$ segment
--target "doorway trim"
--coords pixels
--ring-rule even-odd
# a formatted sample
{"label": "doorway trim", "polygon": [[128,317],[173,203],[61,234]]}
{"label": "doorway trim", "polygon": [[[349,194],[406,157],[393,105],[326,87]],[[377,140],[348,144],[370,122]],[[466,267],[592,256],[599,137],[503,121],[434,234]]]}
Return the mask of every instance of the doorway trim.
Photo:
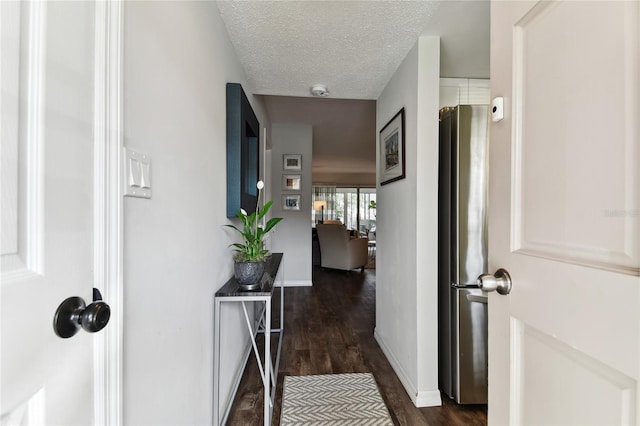
{"label": "doorway trim", "polygon": [[95,335],[94,350],[94,425],[119,425],[123,424],[123,278],[123,207],[121,154],[122,150],[122,64],[123,0],[113,0],[107,2],[95,1],[95,40],[94,97],[95,101],[94,156],[94,262],[94,286],[102,291],[104,299],[111,307],[110,323],[102,332]]}

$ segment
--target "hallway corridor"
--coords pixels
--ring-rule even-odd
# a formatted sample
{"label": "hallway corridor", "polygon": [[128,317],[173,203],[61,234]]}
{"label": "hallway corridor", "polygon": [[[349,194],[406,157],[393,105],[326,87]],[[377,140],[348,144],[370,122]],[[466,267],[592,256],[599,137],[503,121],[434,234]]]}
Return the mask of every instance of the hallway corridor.
{"label": "hallway corridor", "polygon": [[[374,338],[375,316],[375,270],[366,269],[364,273],[356,271],[347,274],[342,271],[323,270],[314,266],[313,275],[314,287],[295,287],[285,289],[285,329],[273,420],[273,426],[279,425],[283,375],[302,375],[359,372],[373,372],[394,424],[411,426],[422,425],[486,425],[486,406],[459,406],[444,398],[442,407],[416,408],[413,404]],[[253,354],[249,360],[229,416],[228,425],[262,425],[262,384]],[[273,312],[278,312],[279,307],[274,306]]]}

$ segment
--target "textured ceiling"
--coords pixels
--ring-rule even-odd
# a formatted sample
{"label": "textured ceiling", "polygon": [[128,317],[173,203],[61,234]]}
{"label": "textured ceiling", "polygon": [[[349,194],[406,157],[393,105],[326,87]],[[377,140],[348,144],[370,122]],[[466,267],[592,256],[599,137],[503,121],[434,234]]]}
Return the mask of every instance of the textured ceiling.
{"label": "textured ceiling", "polygon": [[256,94],[308,96],[311,85],[318,83],[327,85],[332,97],[347,99],[376,99],[388,81],[427,25],[440,2],[418,1],[219,1],[217,4],[239,59]]}
{"label": "textured ceiling", "polygon": [[[271,121],[275,123],[304,123],[313,125],[313,177],[330,175],[361,174],[375,175],[375,102],[353,102],[353,100],[376,100],[420,35],[432,35],[441,37],[440,77],[489,78],[489,0],[453,0],[431,1],[427,0],[361,1],[304,0],[284,1],[250,0],[216,2],[239,60],[243,66],[252,92],[265,96],[265,103]],[[326,84],[331,96],[325,99],[310,98],[310,87],[317,83]]]}

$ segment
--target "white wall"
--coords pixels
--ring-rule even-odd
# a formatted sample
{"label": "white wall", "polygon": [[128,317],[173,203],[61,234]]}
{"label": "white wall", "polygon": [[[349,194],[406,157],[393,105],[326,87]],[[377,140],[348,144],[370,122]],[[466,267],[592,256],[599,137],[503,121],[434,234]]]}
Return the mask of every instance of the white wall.
{"label": "white wall", "polygon": [[[253,97],[220,18],[215,3],[198,1],[162,2],[125,2],[124,19],[124,144],[150,154],[152,159],[152,199],[126,198],[124,208],[124,302],[124,424],[185,425],[210,424],[212,419],[213,295],[232,275],[231,240],[236,238],[222,225],[229,223],[226,216],[226,82],[242,83],[262,126],[266,121],[260,102]],[[241,363],[248,341],[240,312],[235,306],[222,311],[226,329],[222,336],[222,389],[228,393],[231,383],[243,367]]]}
{"label": "white wall", "polygon": [[[276,252],[283,252],[284,281],[286,286],[306,286],[312,284],[312,234],[311,230],[312,148],[313,138],[311,125],[303,124],[287,124],[273,123],[271,127],[271,181],[270,185],[272,197],[274,204],[272,208],[272,216],[283,218],[271,236],[271,251]],[[283,171],[283,154],[302,154],[302,171]],[[282,198],[283,194],[301,194],[301,204],[300,211],[282,211]],[[282,179],[285,174],[301,175],[301,191],[282,191]]]}
{"label": "white wall", "polygon": [[377,231],[376,338],[402,382],[407,392],[417,406],[432,406],[441,404],[438,388],[437,328],[437,198],[439,71],[440,37],[421,37],[402,63],[377,100],[377,127],[378,131],[404,106],[405,113],[406,178],[377,188]]}

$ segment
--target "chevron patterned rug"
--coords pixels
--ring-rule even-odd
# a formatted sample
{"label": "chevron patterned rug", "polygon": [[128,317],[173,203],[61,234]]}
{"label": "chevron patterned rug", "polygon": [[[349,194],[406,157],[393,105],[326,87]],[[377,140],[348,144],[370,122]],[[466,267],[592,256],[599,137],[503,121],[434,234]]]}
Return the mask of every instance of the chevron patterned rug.
{"label": "chevron patterned rug", "polygon": [[302,376],[285,376],[281,419],[280,426],[326,425],[337,426],[343,425],[347,426],[362,425],[372,426],[383,425],[393,425],[386,406],[379,392],[374,378],[371,373],[350,373],[346,374],[337,374]]}

